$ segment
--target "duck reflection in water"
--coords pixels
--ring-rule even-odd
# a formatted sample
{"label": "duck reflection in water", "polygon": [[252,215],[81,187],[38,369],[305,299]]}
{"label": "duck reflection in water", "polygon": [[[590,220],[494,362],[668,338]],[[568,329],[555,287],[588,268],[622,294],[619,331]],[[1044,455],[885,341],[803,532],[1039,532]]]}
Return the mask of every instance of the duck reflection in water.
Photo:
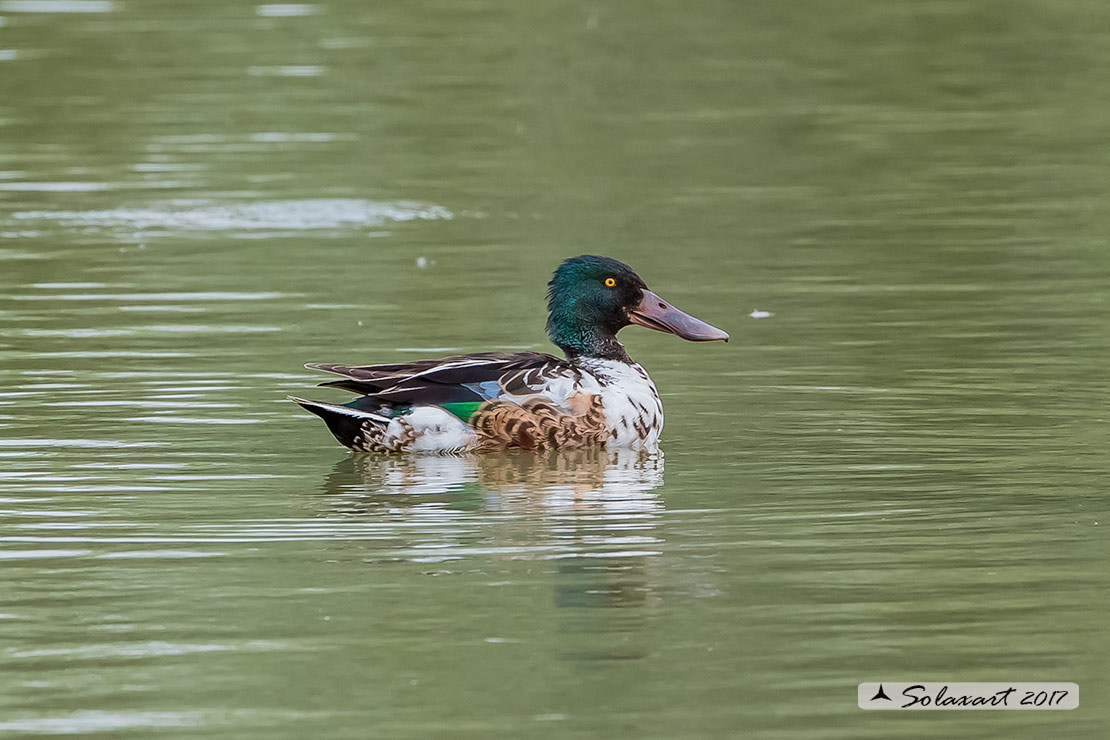
{"label": "duck reflection in water", "polygon": [[662,508],[654,490],[663,484],[663,454],[621,449],[590,448],[560,451],[514,451],[503,454],[447,456],[435,455],[391,456],[355,455],[338,462],[325,484],[325,491],[344,513],[370,513],[374,508],[411,509],[438,502],[460,509],[518,513],[529,511],[564,514],[571,513],[650,514]]}
{"label": "duck reflection in water", "polygon": [[[551,578],[552,599],[560,614],[558,632],[572,636],[564,652],[568,659],[635,659],[643,653],[635,640],[622,639],[615,648],[612,633],[642,632],[645,613],[657,603],[662,540],[660,529],[664,507],[658,492],[663,483],[664,461],[661,453],[595,449],[456,456],[350,456],[339,463],[324,483],[329,515],[375,522],[388,542],[387,557],[365,559],[372,563],[407,561],[435,566],[437,574],[477,568],[509,578]],[[548,561],[549,567],[537,572],[533,561]],[[590,634],[599,639],[591,645]]]}

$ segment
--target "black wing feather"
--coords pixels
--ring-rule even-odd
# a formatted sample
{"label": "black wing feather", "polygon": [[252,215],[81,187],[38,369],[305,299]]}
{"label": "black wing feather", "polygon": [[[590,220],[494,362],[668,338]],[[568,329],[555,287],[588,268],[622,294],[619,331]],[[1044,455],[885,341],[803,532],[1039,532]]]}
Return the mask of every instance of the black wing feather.
{"label": "black wing feather", "polygon": [[544,353],[498,353],[494,352],[458,356],[435,360],[424,360],[405,363],[359,366],[313,363],[305,367],[343,375],[344,379],[322,383],[322,387],[334,387],[363,395],[356,403],[369,408],[375,403],[389,406],[419,404],[440,405],[446,403],[485,401],[491,396],[479,385],[492,381],[499,383],[510,376],[525,371],[537,371],[542,376],[572,367],[565,361]]}

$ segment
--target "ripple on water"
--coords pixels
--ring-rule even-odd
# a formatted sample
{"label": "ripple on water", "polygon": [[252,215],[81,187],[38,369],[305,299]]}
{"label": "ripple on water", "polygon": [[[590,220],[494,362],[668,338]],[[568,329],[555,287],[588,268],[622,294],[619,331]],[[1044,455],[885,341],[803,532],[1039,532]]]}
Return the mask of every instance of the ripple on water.
{"label": "ripple on water", "polygon": [[57,300],[76,301],[119,301],[123,302],[140,301],[245,301],[270,300],[285,297],[294,297],[299,294],[272,292],[227,292],[202,291],[198,292],[148,293],[69,293],[46,295],[35,294],[18,296],[11,296],[11,300],[38,300],[53,301]]}
{"label": "ripple on water", "polygon": [[106,190],[110,188],[109,183],[97,182],[64,181],[58,182],[22,181],[24,182],[6,182],[0,183],[0,191],[45,192],[89,192]]}
{"label": "ripple on water", "polygon": [[31,448],[54,447],[95,448],[133,448],[162,446],[161,442],[145,441],[129,441],[82,439],[55,439],[44,438],[40,439],[0,439],[0,447],[24,447]]}
{"label": "ripple on water", "polygon": [[0,551],[0,560],[48,559],[86,556],[92,554],[90,550],[37,549],[33,550],[12,550]]}
{"label": "ripple on water", "polygon": [[127,358],[165,359],[192,357],[193,353],[168,351],[116,351],[73,351],[39,352],[34,353],[35,357],[44,358],[102,359]]}
{"label": "ripple on water", "polygon": [[306,77],[313,77],[320,76],[326,71],[324,67],[317,65],[281,65],[279,66],[253,66],[248,69],[248,75],[253,76]]}
{"label": "ripple on water", "polygon": [[[0,261],[9,260],[36,260],[43,259],[43,255],[38,253],[7,249],[0,249]],[[38,234],[35,232],[5,232],[0,234],[0,238],[34,238]]]}
{"label": "ripple on water", "polygon": [[[251,141],[265,143],[319,143],[335,141],[340,138],[338,134],[323,132],[260,132],[253,134],[249,137]],[[342,138],[351,139],[355,137],[348,135]]]}
{"label": "ripple on water", "polygon": [[131,169],[136,172],[148,173],[155,172],[172,172],[193,171],[205,169],[204,164],[190,163],[152,162],[143,162],[132,165]]}
{"label": "ripple on water", "polygon": [[7,656],[15,658],[65,657],[79,659],[134,658],[178,656],[197,653],[226,652],[236,650],[274,650],[283,647],[280,643],[256,640],[235,644],[205,644],[173,643],[161,641],[134,643],[91,644],[70,648],[53,648],[10,651]]}
{"label": "ripple on water", "polygon": [[110,0],[0,0],[0,11],[30,13],[107,13],[116,10],[115,3]]}
{"label": "ripple on water", "polygon": [[0,721],[0,732],[14,732],[62,735],[79,734],[141,728],[196,726],[202,724],[200,712],[128,712],[82,711],[62,716],[15,719]]}
{"label": "ripple on water", "polygon": [[186,424],[229,425],[241,425],[262,423],[263,419],[245,418],[207,418],[176,416],[141,416],[124,418],[123,421],[134,422],[157,423]]}
{"label": "ripple on water", "polygon": [[127,306],[120,306],[118,310],[122,312],[149,313],[203,313],[208,310],[202,307],[167,305],[129,305]]}
{"label": "ripple on water", "polygon": [[187,559],[221,557],[227,553],[215,551],[210,552],[205,551],[170,549],[160,549],[158,550],[133,550],[105,553],[95,556],[98,559]]}
{"label": "ripple on water", "polygon": [[311,15],[317,13],[317,6],[310,4],[297,4],[290,3],[286,4],[265,4],[257,6],[256,11],[259,16],[266,17],[301,17]]}
{"label": "ripple on water", "polygon": [[174,201],[152,205],[148,207],[82,211],[24,211],[15,213],[11,218],[23,221],[53,221],[67,227],[115,229],[159,229],[153,235],[173,233],[244,232],[306,231],[366,227],[379,227],[385,224],[422,220],[450,220],[455,214],[442,206],[411,201],[378,202],[361,199],[306,199],[235,204],[220,204],[204,201]]}
{"label": "ripple on water", "polygon": [[169,334],[246,334],[280,332],[282,328],[273,326],[229,325],[178,325],[155,325],[114,329],[77,328],[67,329],[25,329],[0,333],[27,337],[38,338],[96,339]]}
{"label": "ripple on water", "polygon": [[108,288],[110,284],[98,282],[43,282],[41,283],[34,283],[31,287],[39,289],[51,290],[88,289]]}

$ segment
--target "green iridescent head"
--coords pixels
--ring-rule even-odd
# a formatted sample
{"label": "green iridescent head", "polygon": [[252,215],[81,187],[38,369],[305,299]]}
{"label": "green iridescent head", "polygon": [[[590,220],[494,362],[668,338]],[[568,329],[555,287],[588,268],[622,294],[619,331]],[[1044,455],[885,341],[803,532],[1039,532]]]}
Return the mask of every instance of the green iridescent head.
{"label": "green iridescent head", "polygon": [[627,265],[614,259],[600,256],[584,255],[566,260],[557,269],[549,285],[547,330],[552,342],[564,350],[568,357],[580,356],[627,360],[627,355],[616,337],[617,331],[633,323],[676,335],[692,341],[728,340],[726,333],[675,308],[648,289],[645,282]]}

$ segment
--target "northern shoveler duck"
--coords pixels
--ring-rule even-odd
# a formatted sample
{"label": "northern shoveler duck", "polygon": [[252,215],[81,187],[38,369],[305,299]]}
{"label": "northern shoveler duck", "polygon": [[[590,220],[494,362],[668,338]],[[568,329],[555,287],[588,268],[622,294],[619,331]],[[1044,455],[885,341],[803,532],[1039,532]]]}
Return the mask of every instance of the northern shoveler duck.
{"label": "northern shoveler duck", "polygon": [[312,363],[305,367],[341,375],[342,379],[320,384],[360,394],[354,401],[342,405],[289,397],[324,420],[338,441],[353,450],[371,452],[431,451],[446,452],[516,448],[527,449],[603,446],[656,450],[663,423],[663,408],[655,386],[640,364],[633,362],[615,336],[624,326],[635,324],[693,341],[729,340],[727,333],[681,311],[653,293],[629,266],[612,258],[584,255],[563,261],[549,283],[547,331],[552,342],[565,352],[566,360],[538,352],[510,353],[481,353],[407,363],[358,366]]}

